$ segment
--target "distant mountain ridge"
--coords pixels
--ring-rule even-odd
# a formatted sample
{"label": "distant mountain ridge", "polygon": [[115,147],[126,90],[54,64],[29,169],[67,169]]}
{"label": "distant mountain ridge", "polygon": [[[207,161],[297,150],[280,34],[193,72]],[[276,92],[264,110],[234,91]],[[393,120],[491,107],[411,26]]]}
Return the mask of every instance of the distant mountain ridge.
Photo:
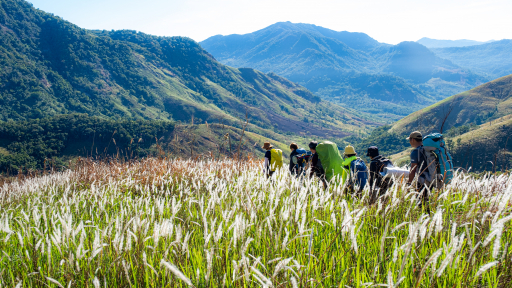
{"label": "distant mountain ridge", "polygon": [[[376,112],[393,111],[388,119],[397,119],[440,99],[468,89],[485,82],[486,78],[482,77],[447,60],[441,58],[422,45],[414,42],[405,42],[395,45],[381,43],[363,33],[339,32],[309,24],[280,22],[252,33],[242,35],[214,36],[199,43],[219,61],[232,67],[252,67],[265,72],[273,72],[303,85],[323,98],[343,105],[361,112],[370,112],[373,116]],[[379,93],[373,88],[361,88],[362,84],[370,81],[366,79],[372,79],[373,86],[381,87]],[[397,93],[403,95],[410,95],[406,98],[389,96]],[[372,103],[379,99],[376,108]]]}
{"label": "distant mountain ridge", "polygon": [[469,40],[465,39],[455,40],[445,40],[433,39],[425,37],[422,38],[416,41],[418,43],[423,45],[428,48],[437,48],[458,47],[462,47],[480,45],[493,42],[497,40],[491,40],[482,42],[482,41]]}
{"label": "distant mountain ridge", "polygon": [[88,31],[52,15],[36,9],[27,2],[19,0],[2,0],[0,4],[0,121],[36,119],[62,114],[79,113],[103,117],[135,119],[153,119],[189,121],[193,120],[197,123],[226,121],[226,124],[236,125],[249,114],[251,126],[248,128],[264,135],[275,131],[281,133],[302,132],[321,137],[343,137],[374,123],[353,115],[349,110],[323,101],[306,89],[275,74],[266,74],[250,68],[239,69],[228,67],[218,62],[195,41],[182,37],[158,37],[132,31]]}
{"label": "distant mountain ridge", "polygon": [[505,40],[496,41],[480,45],[465,47],[437,48],[431,50],[438,56],[447,59],[457,64],[470,69],[475,72],[483,75],[487,75],[488,78],[493,79],[512,74],[512,39],[503,39]]}

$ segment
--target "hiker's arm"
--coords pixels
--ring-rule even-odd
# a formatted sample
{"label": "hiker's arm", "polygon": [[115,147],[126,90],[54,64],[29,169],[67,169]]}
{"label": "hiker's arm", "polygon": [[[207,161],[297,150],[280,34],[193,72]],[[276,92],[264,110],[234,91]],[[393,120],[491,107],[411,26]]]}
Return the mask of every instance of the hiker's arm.
{"label": "hiker's arm", "polygon": [[269,164],[269,160],[266,156],[264,159],[265,159],[264,164],[264,173],[268,173],[268,167],[270,163]]}
{"label": "hiker's arm", "polygon": [[412,183],[415,177],[417,167],[417,163],[412,163],[411,166],[409,177],[408,183]]}

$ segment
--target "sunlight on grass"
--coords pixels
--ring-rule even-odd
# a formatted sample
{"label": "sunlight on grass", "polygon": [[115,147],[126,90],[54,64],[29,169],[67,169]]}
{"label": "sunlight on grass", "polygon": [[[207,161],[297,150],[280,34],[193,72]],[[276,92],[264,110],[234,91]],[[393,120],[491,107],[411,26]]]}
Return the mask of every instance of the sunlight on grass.
{"label": "sunlight on grass", "polygon": [[406,287],[506,287],[511,280],[510,244],[512,240],[509,222],[512,218],[509,201],[512,194],[512,176],[507,174],[476,179],[459,173],[444,191],[432,191],[430,216],[424,213],[417,207],[415,193],[398,182],[376,205],[368,205],[368,190],[362,200],[342,193],[344,187],[334,184],[325,192],[316,180],[291,178],[286,171],[281,171],[271,180],[261,174],[261,162],[251,162],[147,159],[128,163],[102,163],[83,161],[69,171],[13,182],[0,187],[1,214],[0,219],[0,281],[2,287],[128,287],[369,287],[373,286]]}

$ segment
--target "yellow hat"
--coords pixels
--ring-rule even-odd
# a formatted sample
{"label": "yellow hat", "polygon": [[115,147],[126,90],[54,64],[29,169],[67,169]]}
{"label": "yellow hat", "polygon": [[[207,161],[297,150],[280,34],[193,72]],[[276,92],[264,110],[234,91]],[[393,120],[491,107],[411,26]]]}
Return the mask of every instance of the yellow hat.
{"label": "yellow hat", "polygon": [[344,153],[344,155],[347,155],[356,154],[355,150],[353,146],[349,145],[350,146],[346,146]]}

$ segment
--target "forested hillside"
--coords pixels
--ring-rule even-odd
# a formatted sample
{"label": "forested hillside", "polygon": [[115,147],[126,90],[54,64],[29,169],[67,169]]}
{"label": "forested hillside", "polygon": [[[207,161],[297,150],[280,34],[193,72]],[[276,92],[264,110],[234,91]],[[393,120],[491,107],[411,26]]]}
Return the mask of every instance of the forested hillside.
{"label": "forested hillside", "polygon": [[373,123],[354,116],[344,108],[323,102],[308,90],[274,74],[265,74],[249,68],[237,69],[222,65],[191,39],[180,37],[157,37],[131,31],[90,31],[82,29],[55,16],[33,8],[28,2],[16,0],[0,1],[0,120],[24,120],[71,113],[84,113],[101,117],[190,121],[194,119],[194,123],[219,122],[235,125],[248,113],[251,125],[247,128],[258,133],[299,131],[314,135],[332,134],[338,138],[363,129]]}
{"label": "forested hillside", "polygon": [[132,159],[146,156],[150,154],[157,155],[156,147],[151,148],[154,144],[169,139],[174,129],[174,124],[168,121],[146,120],[108,120],[82,114],[80,115],[68,115],[49,118],[18,121],[0,122],[0,172],[8,172],[15,173],[19,170],[37,169],[53,166],[60,168],[68,160],[75,156],[90,157],[116,157],[120,159]]}
{"label": "forested hillside", "polygon": [[253,67],[265,72],[274,72],[302,85],[326,99],[365,113],[383,121],[396,120],[410,113],[446,97],[467,90],[487,81],[487,79],[437,56],[423,45],[413,42],[405,42],[395,45],[380,43],[363,33],[339,32],[313,25],[282,22],[252,33],[243,35],[214,36],[202,42],[202,46],[221,62],[236,67]]}

